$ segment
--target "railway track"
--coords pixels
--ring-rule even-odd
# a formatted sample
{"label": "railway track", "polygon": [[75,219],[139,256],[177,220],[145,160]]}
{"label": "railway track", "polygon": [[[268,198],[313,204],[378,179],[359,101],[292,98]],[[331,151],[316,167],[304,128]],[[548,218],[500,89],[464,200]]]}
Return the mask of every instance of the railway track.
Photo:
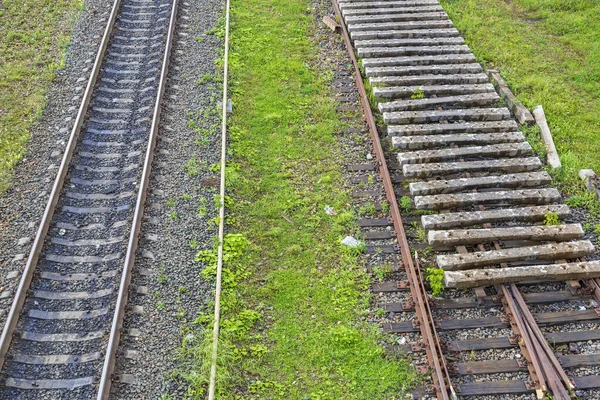
{"label": "railway track", "polygon": [[[359,220],[371,252],[384,253],[401,252],[403,268],[390,281],[378,283],[372,288],[388,318],[383,329],[401,339],[395,349],[414,358],[426,353],[431,386],[424,397],[509,398],[600,398],[600,328],[599,263],[595,261],[596,249],[561,198],[541,160],[535,156],[515,120],[437,0],[399,0],[377,1],[333,0],[334,5],[356,73],[357,84],[379,163],[351,166],[365,176],[379,169],[390,206],[391,219],[377,218]],[[425,284],[421,266],[443,268],[446,291],[434,298]],[[359,69],[361,64],[384,123],[376,125]],[[415,210],[400,215],[398,197],[410,196]],[[559,225],[545,224],[550,219],[559,219]],[[397,238],[397,246],[384,245]]]}
{"label": "railway track", "polygon": [[115,0],[72,133],[30,254],[0,339],[0,399],[58,398],[63,399],[108,398],[127,298],[128,289],[143,211],[160,116],[161,102],[165,86],[178,4],[178,0]]}

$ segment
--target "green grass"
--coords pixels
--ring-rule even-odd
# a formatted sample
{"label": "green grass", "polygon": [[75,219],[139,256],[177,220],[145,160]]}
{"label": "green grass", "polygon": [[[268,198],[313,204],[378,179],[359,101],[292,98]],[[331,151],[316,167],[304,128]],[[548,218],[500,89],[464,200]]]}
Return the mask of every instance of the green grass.
{"label": "green grass", "polygon": [[518,98],[530,109],[539,104],[543,105],[564,169],[555,176],[564,190],[571,193],[582,189],[577,173],[580,168],[591,168],[600,173],[600,5],[597,0],[481,0],[441,0],[442,5],[456,26],[462,33],[478,60],[490,67],[497,67]]}
{"label": "green grass", "polygon": [[[358,228],[340,170],[343,158],[335,133],[342,127],[336,112],[336,105],[328,96],[329,82],[313,66],[319,65],[317,45],[310,38],[314,20],[308,11],[309,0],[234,0],[232,4],[231,76],[234,110],[230,125],[232,158],[228,167],[227,181],[232,195],[227,221],[235,220],[230,230],[241,233],[229,236],[225,247],[226,267],[224,271],[223,311],[217,398],[306,399],[395,399],[417,379],[407,361],[383,357],[382,335],[376,326],[364,322],[369,302],[367,291],[371,278],[351,252],[341,246],[340,241],[345,235],[356,234]],[[194,325],[183,330],[182,367],[173,375],[188,382],[190,398],[203,398],[206,389],[208,348],[212,315],[199,316]],[[199,252],[196,260],[208,264],[203,276],[213,277],[216,254],[214,250]],[[328,216],[324,210],[326,204],[335,207],[337,216]]]}
{"label": "green grass", "polygon": [[83,7],[83,0],[4,0],[0,6],[0,195],[10,186],[11,170],[24,155],[27,143],[30,137],[28,130],[34,120],[39,118],[45,103],[45,94],[57,68],[61,68],[64,64],[63,53],[69,42],[69,36],[77,11]]}

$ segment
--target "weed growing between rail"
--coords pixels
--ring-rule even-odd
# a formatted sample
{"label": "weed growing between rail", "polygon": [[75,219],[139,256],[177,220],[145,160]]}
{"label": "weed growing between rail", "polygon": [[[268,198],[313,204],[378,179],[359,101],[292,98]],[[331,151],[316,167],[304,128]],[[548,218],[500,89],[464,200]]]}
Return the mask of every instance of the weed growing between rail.
{"label": "weed growing between rail", "polygon": [[[553,174],[561,188],[570,194],[581,193],[582,187],[576,173],[582,168],[590,168],[600,172],[600,44],[599,36],[600,24],[597,1],[593,0],[491,0],[484,2],[476,0],[441,0],[442,5],[471,48],[478,60],[490,67],[498,67],[502,75],[523,103],[530,109],[539,104],[543,105],[563,166],[562,171]],[[540,149],[539,132],[535,128],[524,131],[536,150]]]}
{"label": "weed growing between rail", "polygon": [[83,0],[4,0],[0,8],[0,195],[9,187],[12,167],[25,155],[27,141],[30,137],[28,130],[34,120],[39,118],[45,103],[45,94],[53,78],[55,70],[63,67],[65,61],[63,53],[69,42],[69,36],[77,11],[83,8]]}
{"label": "weed growing between rail", "polygon": [[[335,104],[328,96],[329,81],[309,66],[316,61],[317,45],[310,40],[313,18],[308,0],[233,0],[232,7],[231,77],[234,111],[230,125],[231,141],[227,181],[232,200],[229,206],[227,222],[232,232],[244,232],[228,236],[226,247],[226,266],[223,276],[223,309],[217,390],[219,399],[241,398],[330,399],[390,399],[398,396],[416,380],[406,361],[384,358],[377,327],[364,322],[369,300],[367,293],[370,277],[358,263],[357,256],[340,246],[340,239],[358,230],[348,194],[342,189],[341,155],[335,134],[341,127]],[[182,368],[173,375],[186,380],[190,397],[201,398],[205,392],[208,373],[208,341],[199,339],[203,335],[183,333]],[[196,261],[207,263],[205,278],[214,273],[214,250],[199,252]],[[194,330],[210,337],[212,315],[202,315],[196,321]],[[337,216],[327,215],[323,209],[327,204],[335,208]]]}

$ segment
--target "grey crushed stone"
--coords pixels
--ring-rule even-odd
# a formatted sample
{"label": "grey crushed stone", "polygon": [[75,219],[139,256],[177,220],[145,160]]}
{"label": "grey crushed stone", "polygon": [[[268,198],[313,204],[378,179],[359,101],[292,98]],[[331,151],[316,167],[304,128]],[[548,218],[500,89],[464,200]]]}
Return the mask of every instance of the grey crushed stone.
{"label": "grey crushed stone", "polygon": [[[216,76],[217,68],[214,62],[219,56],[218,50],[223,46],[222,40],[204,33],[214,26],[222,12],[223,2],[219,0],[204,0],[196,2],[183,2],[180,7],[167,89],[161,117],[161,125],[147,201],[139,248],[131,284],[129,306],[143,306],[143,314],[127,313],[124,325],[126,329],[135,328],[143,334],[139,337],[122,335],[121,351],[132,350],[136,352],[133,358],[120,357],[115,369],[118,375],[129,374],[135,377],[134,384],[115,384],[111,399],[156,399],[169,394],[175,399],[182,398],[187,390],[184,384],[169,379],[167,375],[179,366],[177,354],[183,339],[187,334],[186,328],[214,298],[213,284],[205,281],[200,274],[205,265],[192,261],[198,250],[212,248],[213,238],[217,233],[214,225],[208,222],[217,215],[213,197],[217,192],[218,173],[210,172],[209,167],[220,161],[220,119],[216,113],[222,94],[222,85],[217,82],[197,83],[206,73]],[[190,176],[185,165],[194,159],[198,167],[198,175]],[[197,211],[202,205],[206,206],[207,215],[201,217]],[[198,249],[193,249],[188,245],[193,238],[198,242]],[[144,295],[137,293],[137,287],[145,287],[148,292]],[[200,129],[209,133],[205,139],[201,139]],[[196,133],[189,122],[193,120],[199,129]],[[139,273],[145,269],[151,271],[148,276]],[[192,341],[200,338],[188,336]]]}
{"label": "grey crushed stone", "polygon": [[[90,73],[91,61],[96,55],[104,28],[113,3],[97,0],[86,0],[84,8],[73,28],[70,45],[65,53],[66,61],[64,69],[58,71],[46,95],[47,101],[40,120],[31,125],[30,133],[32,138],[27,147],[27,153],[21,162],[16,165],[11,187],[0,199],[0,287],[4,290],[14,292],[32,244],[32,240],[38,227],[67,141],[81,101],[81,91],[77,91],[78,81],[82,78],[87,82]],[[2,312],[10,307],[12,297],[0,300],[0,324],[4,324],[6,314]],[[17,275],[9,273],[17,271]],[[29,239],[25,244],[25,238]]]}

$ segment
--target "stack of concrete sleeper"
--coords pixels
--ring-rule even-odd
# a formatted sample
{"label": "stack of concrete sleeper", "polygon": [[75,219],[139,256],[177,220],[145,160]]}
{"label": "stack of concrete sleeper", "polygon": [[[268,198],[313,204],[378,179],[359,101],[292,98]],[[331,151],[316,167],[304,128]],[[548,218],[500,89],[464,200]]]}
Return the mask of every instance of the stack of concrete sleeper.
{"label": "stack of concrete sleeper", "polygon": [[563,203],[559,191],[551,186],[551,178],[525,138],[510,111],[503,106],[495,89],[437,0],[406,0],[372,1],[340,0],[339,5],[352,40],[381,111],[391,143],[399,152],[397,157],[404,178],[411,181],[409,186],[416,209],[440,211],[436,214],[422,216],[422,225],[428,232],[429,244],[435,247],[462,246],[477,244],[502,243],[502,248],[477,249],[467,254],[439,254],[437,265],[445,270],[446,287],[464,288],[527,280],[548,279],[560,280],[600,277],[600,262],[579,260],[596,252],[590,240],[583,240],[584,232],[580,224],[544,225],[549,215],[564,219],[571,213]]}

